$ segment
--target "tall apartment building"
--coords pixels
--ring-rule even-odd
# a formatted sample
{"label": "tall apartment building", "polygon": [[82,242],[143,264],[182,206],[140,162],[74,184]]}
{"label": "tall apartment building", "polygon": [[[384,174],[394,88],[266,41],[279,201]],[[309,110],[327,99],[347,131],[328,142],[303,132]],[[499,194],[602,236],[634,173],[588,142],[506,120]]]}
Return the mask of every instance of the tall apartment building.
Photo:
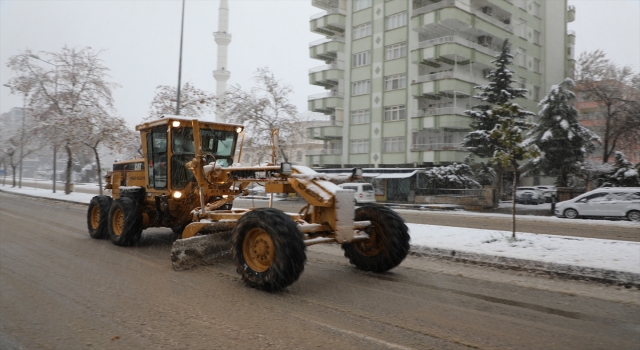
{"label": "tall apartment building", "polygon": [[312,0],[312,5],[325,11],[311,17],[311,31],[326,36],[310,44],[310,56],[326,63],[309,71],[310,84],[326,87],[327,93],[309,96],[308,107],[310,111],[319,112],[330,115],[331,125],[308,128],[309,137],[324,141],[324,154],[308,156],[307,164],[328,167],[420,167],[461,162],[467,154],[458,144],[469,130],[470,119],[463,112],[476,103],[474,86],[487,83],[485,76],[494,66],[491,62],[501,49],[504,39],[508,37],[512,45],[514,80],[529,90],[528,99],[515,101],[527,109],[536,112],[538,101],[545,96],[550,87],[573,75],[575,34],[567,29],[567,23],[575,19],[575,8],[567,6],[565,0]]}

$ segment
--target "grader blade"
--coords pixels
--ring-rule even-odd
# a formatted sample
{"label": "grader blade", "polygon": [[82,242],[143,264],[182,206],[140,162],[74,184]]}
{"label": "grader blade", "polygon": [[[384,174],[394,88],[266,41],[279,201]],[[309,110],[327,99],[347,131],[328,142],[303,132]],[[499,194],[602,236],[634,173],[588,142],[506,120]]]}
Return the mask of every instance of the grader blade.
{"label": "grader blade", "polygon": [[179,271],[186,270],[197,266],[210,265],[221,261],[230,257],[231,251],[231,240],[232,236],[231,231],[226,231],[205,235],[192,237],[183,239],[179,239],[174,242],[171,253],[171,259],[174,270]]}

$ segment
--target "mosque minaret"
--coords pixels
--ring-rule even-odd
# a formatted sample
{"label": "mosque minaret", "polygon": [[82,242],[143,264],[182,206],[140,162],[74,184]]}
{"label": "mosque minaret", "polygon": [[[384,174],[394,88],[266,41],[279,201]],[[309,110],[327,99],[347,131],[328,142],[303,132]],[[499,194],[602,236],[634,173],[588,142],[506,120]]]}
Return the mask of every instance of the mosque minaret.
{"label": "mosque minaret", "polygon": [[228,0],[221,0],[219,8],[218,31],[213,33],[217,44],[217,67],[213,74],[216,81],[216,95],[218,98],[218,105],[216,113],[216,121],[223,122],[223,116],[224,107],[223,107],[227,81],[230,77],[230,71],[228,70],[227,59],[227,50],[232,38],[231,34],[228,33],[229,13]]}

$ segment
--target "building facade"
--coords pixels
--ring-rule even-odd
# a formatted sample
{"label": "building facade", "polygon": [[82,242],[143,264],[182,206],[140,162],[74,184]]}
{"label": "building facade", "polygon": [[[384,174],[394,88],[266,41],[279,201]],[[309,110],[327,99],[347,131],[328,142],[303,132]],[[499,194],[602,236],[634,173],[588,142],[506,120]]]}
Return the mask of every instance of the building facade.
{"label": "building facade", "polygon": [[566,0],[312,0],[312,5],[325,11],[311,17],[310,31],[326,36],[309,44],[310,56],[326,63],[309,71],[310,84],[325,87],[326,93],[309,96],[308,107],[310,111],[323,113],[331,116],[329,125],[308,128],[308,137],[324,141],[323,155],[308,155],[307,164],[331,168],[342,167],[424,167],[461,162],[468,153],[458,145],[470,130],[470,119],[463,113],[476,103],[474,86],[488,83],[485,77],[494,66],[491,62],[499,52],[505,38],[509,38],[512,45],[514,80],[529,91],[528,98],[515,101],[528,110],[538,112],[538,101],[545,96],[551,86],[573,76],[575,34],[567,30],[567,23],[575,19],[575,9],[567,6]]}

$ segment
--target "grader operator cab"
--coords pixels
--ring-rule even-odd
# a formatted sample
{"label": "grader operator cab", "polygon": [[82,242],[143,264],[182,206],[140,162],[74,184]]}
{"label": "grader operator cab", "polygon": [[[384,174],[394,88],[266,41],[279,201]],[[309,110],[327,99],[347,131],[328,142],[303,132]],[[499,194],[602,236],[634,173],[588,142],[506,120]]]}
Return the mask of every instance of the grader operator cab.
{"label": "grader operator cab", "polygon": [[[176,270],[193,266],[230,250],[239,274],[249,286],[270,291],[283,289],[297,280],[303,271],[306,258],[306,246],[322,243],[339,243],[351,264],[364,271],[383,272],[396,267],[407,255],[409,248],[408,230],[402,219],[393,211],[384,207],[372,205],[355,208],[352,191],[339,188],[335,179],[303,166],[293,166],[288,163],[264,166],[242,166],[234,162],[235,150],[243,125],[209,122],[166,115],[161,119],[136,126],[141,135],[143,158],[115,163],[106,177],[106,189],[111,190],[111,196],[102,195],[92,198],[88,209],[87,222],[90,236],[97,239],[109,237],[115,245],[128,246],[138,242],[144,229],[155,227],[168,227],[181,236],[174,242],[171,259]],[[270,207],[251,209],[232,208],[234,199],[247,194],[251,183],[263,184],[267,193],[296,193],[306,201],[298,213],[286,213]]]}

